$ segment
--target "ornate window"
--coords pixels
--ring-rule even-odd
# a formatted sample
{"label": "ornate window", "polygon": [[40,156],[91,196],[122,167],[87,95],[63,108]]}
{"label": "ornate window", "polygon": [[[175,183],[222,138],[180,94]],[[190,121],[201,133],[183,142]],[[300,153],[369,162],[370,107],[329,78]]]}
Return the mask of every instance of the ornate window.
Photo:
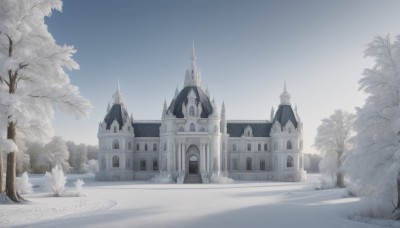
{"label": "ornate window", "polygon": [[153,143],[153,151],[157,151],[157,144],[155,143]]}
{"label": "ornate window", "polygon": [[114,139],[112,144],[112,148],[115,149],[119,149],[119,141],[116,139]]}
{"label": "ornate window", "polygon": [[247,145],[247,151],[251,151],[251,144],[249,142]]}
{"label": "ornate window", "polygon": [[292,143],[289,139],[287,142],[287,149],[292,149]]}
{"label": "ornate window", "polygon": [[268,149],[268,144],[266,142],[264,145],[264,151],[267,151]]}
{"label": "ornate window", "polygon": [[131,164],[130,159],[131,161],[130,157],[126,157],[126,168],[130,168]]}
{"label": "ornate window", "polygon": [[190,125],[190,132],[195,132],[195,125],[196,124],[192,123]]}
{"label": "ornate window", "polygon": [[294,163],[293,157],[289,155],[287,158],[287,167],[289,168],[293,167]]}
{"label": "ornate window", "polygon": [[252,171],[252,160],[249,156],[246,160],[246,170],[250,171],[251,169]]}
{"label": "ornate window", "polygon": [[291,133],[292,131],[291,127],[288,128],[288,133]]}
{"label": "ornate window", "polygon": [[146,169],[146,160],[140,160],[140,169],[141,171],[145,171]]}
{"label": "ornate window", "polygon": [[118,129],[117,131],[117,126],[114,126],[114,133],[117,133]]}
{"label": "ornate window", "polygon": [[128,131],[131,131],[131,129],[129,125],[128,127]]}
{"label": "ornate window", "polygon": [[233,143],[232,147],[233,151],[236,151],[237,149],[237,144],[235,143]]}
{"label": "ornate window", "polygon": [[147,151],[148,150],[148,146],[146,142],[145,145],[144,150]]}
{"label": "ornate window", "polygon": [[158,171],[158,161],[155,157],[155,159],[153,159],[153,171]]}
{"label": "ornate window", "polygon": [[112,167],[119,167],[119,157],[116,155],[114,155],[112,159]]}
{"label": "ornate window", "polygon": [[140,150],[140,146],[138,142],[136,145],[136,150],[139,151]]}
{"label": "ornate window", "polygon": [[195,116],[195,110],[193,106],[192,105],[189,109],[189,115],[191,116]]}
{"label": "ornate window", "polygon": [[130,142],[128,142],[128,150],[131,150],[132,148],[132,143]]}
{"label": "ornate window", "polygon": [[265,160],[261,160],[260,163],[260,170],[265,170]]}
{"label": "ornate window", "polygon": [[261,144],[258,144],[258,151],[261,151]]}

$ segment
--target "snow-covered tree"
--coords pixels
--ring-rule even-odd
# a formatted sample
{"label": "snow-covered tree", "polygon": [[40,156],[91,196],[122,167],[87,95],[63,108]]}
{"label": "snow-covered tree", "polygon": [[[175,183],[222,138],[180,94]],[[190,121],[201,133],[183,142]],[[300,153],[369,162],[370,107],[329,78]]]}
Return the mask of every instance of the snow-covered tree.
{"label": "snow-covered tree", "polygon": [[64,173],[61,167],[57,165],[56,166],[52,168],[51,172],[46,172],[44,179],[45,184],[49,190],[53,192],[53,196],[57,196],[57,197],[61,196],[62,191],[64,190],[67,178],[64,175]]}
{"label": "snow-covered tree", "polygon": [[[78,118],[86,116],[91,107],[89,102],[80,95],[77,87],[71,85],[65,69],[71,70],[79,68],[78,64],[71,58],[75,51],[72,46],[58,46],[49,32],[44,18],[51,15],[52,9],[61,11],[62,5],[61,0],[1,0],[0,7],[0,118],[6,118],[7,124],[7,138],[14,143],[21,134],[32,140],[48,140],[53,134],[51,122],[55,110],[62,111],[73,115]],[[6,194],[12,200],[18,203],[19,199],[15,186],[16,168],[16,150],[7,151]]]}
{"label": "snow-covered tree", "polygon": [[359,82],[361,90],[368,94],[365,103],[361,108],[357,109],[357,118],[355,122],[355,128],[357,135],[355,138],[354,151],[348,158],[346,162],[346,173],[348,173],[352,181],[358,185],[358,193],[364,195],[376,197],[384,199],[380,201],[390,205],[397,202],[396,210],[400,211],[400,118],[400,35],[392,42],[392,36],[388,35],[384,37],[379,36],[374,38],[365,51],[365,56],[374,58],[375,62],[373,67],[364,70],[363,75]]}
{"label": "snow-covered tree", "polygon": [[69,171],[71,167],[69,166],[68,159],[70,155],[65,142],[61,137],[56,136],[52,138],[51,142],[50,142],[44,146],[44,153],[42,153],[39,157],[40,161],[41,159],[41,164],[45,166],[47,165],[49,170],[57,165],[61,167],[64,171]]}
{"label": "snow-covered tree", "polygon": [[341,110],[335,110],[333,114],[329,118],[323,119],[321,125],[318,127],[314,145],[318,151],[322,154],[322,160],[320,164],[320,169],[323,175],[332,176],[332,177],[336,176],[336,186],[340,187],[344,187],[344,173],[342,169],[342,165],[344,154],[351,149],[351,141],[353,130],[353,126],[355,115],[345,111]]}

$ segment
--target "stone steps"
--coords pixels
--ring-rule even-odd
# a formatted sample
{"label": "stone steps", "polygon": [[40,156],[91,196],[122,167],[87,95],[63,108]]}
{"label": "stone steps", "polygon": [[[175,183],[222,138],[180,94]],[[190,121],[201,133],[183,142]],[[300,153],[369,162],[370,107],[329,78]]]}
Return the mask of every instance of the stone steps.
{"label": "stone steps", "polygon": [[199,174],[186,174],[185,176],[184,183],[187,184],[198,183],[202,183],[201,175]]}

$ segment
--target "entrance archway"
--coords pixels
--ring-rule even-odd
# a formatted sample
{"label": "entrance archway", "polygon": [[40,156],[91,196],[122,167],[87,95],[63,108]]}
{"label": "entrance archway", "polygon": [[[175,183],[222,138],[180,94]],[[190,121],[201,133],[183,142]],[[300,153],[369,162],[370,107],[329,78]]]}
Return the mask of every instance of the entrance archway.
{"label": "entrance archway", "polygon": [[192,155],[189,159],[189,174],[198,174],[199,166],[199,160],[197,156],[196,155]]}
{"label": "entrance archway", "polygon": [[185,166],[186,174],[199,174],[200,172],[200,165],[201,163],[200,152],[197,146],[195,145],[191,145],[186,152],[185,159]]}

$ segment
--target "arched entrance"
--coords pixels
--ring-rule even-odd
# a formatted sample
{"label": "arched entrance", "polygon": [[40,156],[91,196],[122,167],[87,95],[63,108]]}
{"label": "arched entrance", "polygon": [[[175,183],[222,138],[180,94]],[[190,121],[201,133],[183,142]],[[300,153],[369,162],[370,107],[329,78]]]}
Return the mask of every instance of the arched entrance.
{"label": "arched entrance", "polygon": [[197,146],[195,145],[191,145],[188,149],[185,156],[186,157],[185,162],[185,169],[187,174],[199,174],[200,172],[200,152]]}
{"label": "arched entrance", "polygon": [[196,155],[192,155],[191,157],[190,155],[189,162],[189,174],[198,174],[199,166],[199,160],[197,156]]}

